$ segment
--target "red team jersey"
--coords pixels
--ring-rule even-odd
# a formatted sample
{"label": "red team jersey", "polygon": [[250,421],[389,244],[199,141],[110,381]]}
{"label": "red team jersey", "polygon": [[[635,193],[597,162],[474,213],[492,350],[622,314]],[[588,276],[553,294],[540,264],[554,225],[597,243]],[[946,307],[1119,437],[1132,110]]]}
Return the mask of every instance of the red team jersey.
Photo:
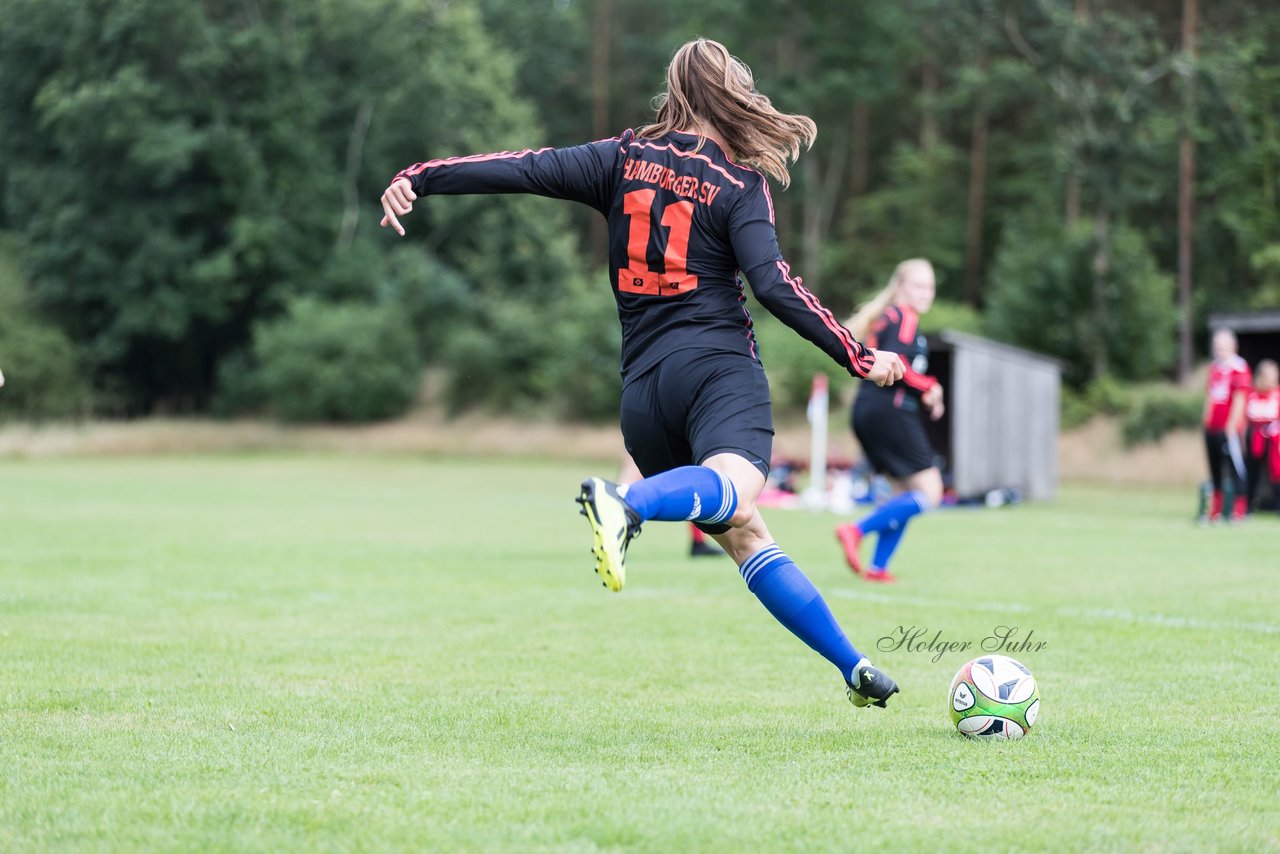
{"label": "red team jersey", "polygon": [[1248,366],[1244,359],[1237,355],[1223,362],[1214,361],[1210,368],[1207,385],[1209,408],[1204,424],[1206,430],[1217,432],[1226,431],[1232,400],[1237,393],[1245,393],[1251,388],[1251,378]]}
{"label": "red team jersey", "polygon": [[[865,377],[875,359],[796,277],[779,250],[774,222],[774,209],[767,182],[760,172],[733,162],[714,142],[679,132],[652,139],[639,137],[629,130],[617,137],[568,148],[486,154],[427,161],[401,171],[418,196],[440,194],[529,193],[580,202],[597,210],[608,220],[609,274],[623,332],[622,370],[624,382],[645,372],[675,350],[698,349],[737,353],[759,360],[752,321],[746,307],[740,274],[746,276],[759,303],[857,377]],[[916,373],[908,371],[907,383],[923,381]]]}
{"label": "red team jersey", "polygon": [[1252,428],[1264,430],[1269,435],[1280,431],[1280,388],[1276,388],[1264,393],[1250,389],[1246,403],[1245,417]]}
{"label": "red team jersey", "polygon": [[1249,426],[1249,451],[1252,456],[1267,461],[1271,480],[1280,485],[1280,389],[1273,389],[1267,392],[1250,391],[1246,403],[1246,420]]}

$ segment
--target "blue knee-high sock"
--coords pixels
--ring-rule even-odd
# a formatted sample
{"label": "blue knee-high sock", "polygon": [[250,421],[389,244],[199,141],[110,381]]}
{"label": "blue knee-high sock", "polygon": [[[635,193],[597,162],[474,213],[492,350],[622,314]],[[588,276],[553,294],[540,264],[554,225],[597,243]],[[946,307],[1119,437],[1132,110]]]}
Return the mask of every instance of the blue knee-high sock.
{"label": "blue knee-high sock", "polygon": [[906,530],[906,522],[892,524],[889,528],[880,530],[871,565],[872,570],[886,570],[892,557],[898,546]]}
{"label": "blue knee-high sock", "polygon": [[737,494],[732,482],[714,470],[704,466],[683,466],[628,485],[622,493],[626,501],[644,520],[675,521],[691,521],[713,524],[723,523],[731,517],[737,508]]}
{"label": "blue knee-high sock", "polygon": [[929,505],[923,494],[917,491],[901,493],[894,497],[857,523],[857,527],[864,535],[876,532],[882,532],[891,527],[901,528],[911,517],[924,511]]}
{"label": "blue knee-high sock", "polygon": [[745,560],[739,569],[750,590],[780,623],[839,669],[846,681],[850,680],[854,669],[863,656],[849,641],[819,592],[798,567],[774,543]]}

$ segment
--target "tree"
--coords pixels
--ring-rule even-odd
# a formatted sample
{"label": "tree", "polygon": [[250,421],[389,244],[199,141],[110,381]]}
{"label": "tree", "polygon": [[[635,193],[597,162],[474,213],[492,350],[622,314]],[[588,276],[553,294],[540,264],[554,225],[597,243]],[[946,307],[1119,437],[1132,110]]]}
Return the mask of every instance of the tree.
{"label": "tree", "polygon": [[1192,355],[1192,275],[1194,182],[1195,164],[1193,127],[1194,119],[1194,67],[1198,21],[1198,0],[1183,0],[1182,44],[1183,60],[1189,67],[1184,73],[1185,108],[1184,125],[1179,141],[1178,236],[1178,278],[1179,336],[1178,381],[1185,382],[1190,375]]}
{"label": "tree", "polygon": [[[171,4],[162,0],[83,4],[69,0],[7,0],[11,13],[0,37],[0,73],[9,84],[0,95],[0,161],[5,162],[6,217],[21,234],[25,266],[40,304],[81,344],[95,379],[123,387],[128,411],[203,408],[212,393],[219,360],[246,347],[254,322],[278,314],[296,294],[376,300],[387,275],[386,236],[376,231],[375,197],[396,170],[419,158],[539,144],[542,133],[533,111],[514,95],[514,62],[496,57],[475,10],[407,0]],[[424,206],[411,238],[466,274],[478,290],[544,303],[582,271],[564,210],[537,199],[471,200]],[[346,257],[362,259],[355,275]]]}

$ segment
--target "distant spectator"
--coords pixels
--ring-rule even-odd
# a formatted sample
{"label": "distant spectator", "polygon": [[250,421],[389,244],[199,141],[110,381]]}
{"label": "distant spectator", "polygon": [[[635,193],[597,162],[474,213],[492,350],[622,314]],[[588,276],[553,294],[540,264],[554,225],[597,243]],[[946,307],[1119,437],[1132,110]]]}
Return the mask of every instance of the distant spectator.
{"label": "distant spectator", "polygon": [[1237,521],[1245,517],[1248,501],[1245,479],[1246,475],[1241,444],[1244,422],[1245,399],[1251,383],[1248,365],[1238,354],[1236,336],[1230,329],[1220,329],[1214,333],[1212,341],[1213,361],[1209,371],[1203,421],[1207,454],[1213,489],[1208,515],[1201,520],[1216,524],[1221,521],[1224,501],[1224,467],[1234,495],[1232,520]]}
{"label": "distant spectator", "polygon": [[1247,425],[1246,448],[1246,467],[1248,479],[1248,504],[1252,509],[1262,483],[1269,481],[1272,485],[1273,494],[1280,482],[1280,368],[1274,360],[1264,359],[1258,363],[1254,376],[1254,387],[1248,394],[1245,411]]}

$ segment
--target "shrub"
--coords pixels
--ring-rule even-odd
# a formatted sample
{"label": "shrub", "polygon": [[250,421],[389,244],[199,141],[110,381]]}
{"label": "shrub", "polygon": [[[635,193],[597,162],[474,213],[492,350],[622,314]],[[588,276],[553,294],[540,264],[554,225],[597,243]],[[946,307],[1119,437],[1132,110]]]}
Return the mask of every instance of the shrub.
{"label": "shrub", "polygon": [[1064,430],[1069,430],[1082,426],[1091,420],[1098,413],[1090,404],[1085,394],[1076,391],[1065,385],[1061,390],[1060,407],[1060,427]]}
{"label": "shrub", "polygon": [[89,388],[83,377],[72,342],[61,330],[44,320],[30,303],[26,281],[19,271],[14,244],[6,239],[0,239],[0,368],[5,374],[6,384],[0,391],[0,420],[38,420],[86,415],[90,404]]}
{"label": "shrub", "polygon": [[621,390],[620,365],[621,331],[616,308],[608,286],[607,275],[602,270],[596,282],[572,281],[567,286],[564,305],[557,309],[558,319],[553,327],[548,323],[544,328],[553,329],[556,342],[539,371],[542,385],[554,390],[552,396],[557,413],[565,417],[597,421],[618,421]]}
{"label": "shrub", "polygon": [[392,308],[355,303],[324,303],[309,298],[292,302],[285,316],[255,328],[250,360],[242,378],[225,375],[228,396],[243,402],[257,401],[278,418],[292,422],[364,422],[396,417],[408,411],[420,383],[420,367],[415,339],[404,316]]}
{"label": "shrub", "polygon": [[1122,384],[1110,376],[1103,376],[1088,383],[1083,389],[1077,390],[1065,385],[1062,390],[1060,424],[1065,429],[1070,429],[1084,424],[1098,414],[1124,416],[1130,413],[1135,403],[1135,387]]}
{"label": "shrub", "polygon": [[967,304],[940,299],[935,301],[930,311],[920,318],[920,329],[927,334],[935,334],[944,330],[951,330],[978,335],[985,334],[985,323],[983,315],[977,310]]}
{"label": "shrub", "polygon": [[87,387],[80,375],[73,345],[61,331],[51,326],[32,321],[16,322],[7,318],[0,321],[0,369],[4,372],[6,384],[0,391],[0,420],[39,420],[80,416],[87,413],[90,399]]}
{"label": "shrub", "polygon": [[448,334],[441,363],[451,371],[445,401],[453,412],[475,405],[497,410],[524,412],[544,411],[568,417],[616,421],[618,417],[620,332],[616,309],[603,273],[591,282],[574,278],[557,284],[553,300],[541,301],[516,291],[499,298],[483,298],[475,301],[472,321]]}
{"label": "shrub", "polygon": [[1197,392],[1164,387],[1149,389],[1137,395],[1133,404],[1123,419],[1121,426],[1122,439],[1126,447],[1158,440],[1171,431],[1179,429],[1195,429],[1201,422],[1203,407],[1203,397]]}
{"label": "shrub", "polygon": [[1093,412],[1111,415],[1123,415],[1131,411],[1135,403],[1134,389],[1119,382],[1111,376],[1104,376],[1093,380],[1084,388],[1084,399]]}

